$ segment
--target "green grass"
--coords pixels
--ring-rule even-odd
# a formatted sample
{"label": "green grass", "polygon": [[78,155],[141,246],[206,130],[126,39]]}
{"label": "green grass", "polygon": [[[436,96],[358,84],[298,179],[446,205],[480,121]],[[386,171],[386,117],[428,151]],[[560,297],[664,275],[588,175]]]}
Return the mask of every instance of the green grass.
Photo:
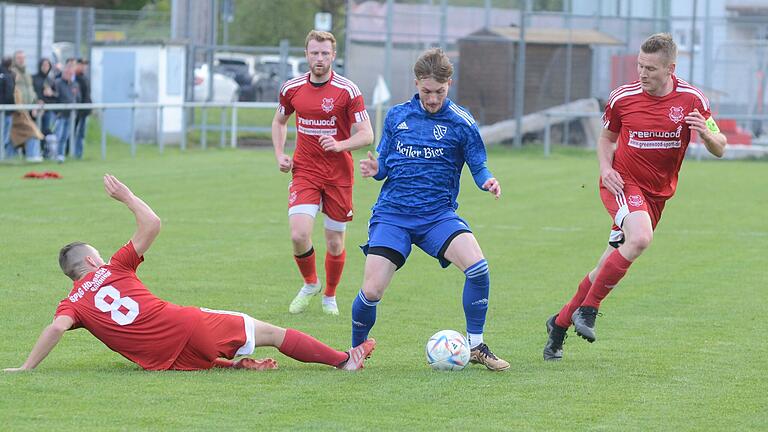
{"label": "green grass", "polygon": [[[765,163],[757,162],[685,162],[677,196],[669,202],[651,248],[639,259],[618,289],[604,302],[598,325],[599,341],[591,345],[571,334],[561,363],[544,363],[540,355],[545,341],[544,321],[568,299],[604,248],[610,223],[596,192],[597,168],[593,153],[560,149],[547,161],[536,151],[497,150],[491,152],[489,166],[501,182],[505,193],[499,202],[478,191],[465,173],[459,212],[471,224],[491,266],[492,293],[485,338],[492,348],[513,364],[507,373],[491,373],[476,366],[457,373],[435,373],[426,366],[422,348],[435,330],[465,328],[460,300],[463,275],[453,267],[445,270],[417,249],[394,280],[379,308],[373,335],[380,344],[363,372],[351,374],[291,361],[272,349],[258,349],[256,355],[277,357],[282,369],[263,373],[219,370],[195,373],[146,373],[102,345],[85,330],[71,331],[34,373],[0,375],[0,430],[392,430],[476,429],[481,430],[763,430],[768,422],[765,406],[766,381],[765,260],[768,242]],[[325,317],[316,300],[305,315],[290,316],[286,309],[300,283],[292,258],[286,218],[287,176],[277,171],[271,150],[210,149],[181,152],[169,146],[161,156],[154,147],[140,146],[135,160],[122,145],[111,143],[106,162],[90,150],[85,160],[56,165],[0,164],[0,288],[0,367],[19,366],[71,285],[56,266],[60,246],[75,240],[89,241],[106,255],[120,247],[134,231],[132,214],[104,194],[100,176],[107,171],[123,179],[163,217],[163,230],[139,271],[140,278],[158,295],[175,303],[241,311],[281,326],[299,328],[341,349],[350,341],[350,304],[362,281],[363,257],[355,247],[366,240],[366,221],[380,185],[376,181],[358,179],[355,191],[356,218],[348,230],[348,262],[338,294],[341,318]],[[28,170],[58,170],[63,180],[22,180]],[[325,255],[320,229],[316,232],[318,256]]]}

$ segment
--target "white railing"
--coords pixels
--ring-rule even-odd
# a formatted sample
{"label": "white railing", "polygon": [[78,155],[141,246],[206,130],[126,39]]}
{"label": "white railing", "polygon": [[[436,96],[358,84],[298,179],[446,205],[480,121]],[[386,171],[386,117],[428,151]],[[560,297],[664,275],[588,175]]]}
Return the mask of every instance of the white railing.
{"label": "white railing", "polygon": [[[276,109],[278,104],[274,102],[198,102],[164,103],[131,102],[125,103],[32,104],[0,105],[0,119],[9,111],[29,111],[34,110],[57,111],[69,111],[71,125],[69,129],[69,142],[74,144],[75,136],[75,121],[77,110],[83,110],[87,109],[99,111],[102,115],[101,128],[101,153],[102,159],[106,159],[106,130],[103,113],[109,110],[122,110],[129,109],[131,118],[130,137],[131,155],[136,156],[136,110],[143,109],[153,109],[157,111],[157,127],[155,131],[158,148],[161,153],[164,149],[164,134],[163,121],[164,111],[170,108],[181,109],[181,132],[180,149],[185,150],[187,146],[187,135],[190,130],[201,130],[201,148],[207,148],[207,134],[209,130],[220,131],[220,146],[225,147],[225,135],[228,128],[230,135],[230,147],[237,147],[237,139],[238,131],[270,131],[269,127],[238,127],[238,109]],[[187,124],[187,110],[201,107],[202,122],[200,126]],[[207,125],[207,114],[209,109],[221,109],[220,125]],[[224,127],[226,120],[226,109],[231,109],[229,128]],[[5,121],[0,121],[0,137],[5,136]],[[0,147],[0,160],[5,159],[5,142]],[[70,144],[69,149],[69,155],[74,156],[74,145]],[[40,129],[42,116],[37,116],[37,124]]]}

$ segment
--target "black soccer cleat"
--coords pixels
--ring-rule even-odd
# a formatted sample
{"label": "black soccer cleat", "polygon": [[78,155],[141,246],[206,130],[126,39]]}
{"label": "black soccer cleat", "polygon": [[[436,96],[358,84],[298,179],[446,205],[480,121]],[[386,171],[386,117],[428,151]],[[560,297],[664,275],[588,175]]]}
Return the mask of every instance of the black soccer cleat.
{"label": "black soccer cleat", "polygon": [[548,337],[548,339],[543,351],[544,360],[553,361],[561,360],[562,358],[564,341],[567,337],[567,328],[563,328],[554,323],[558,315],[557,313],[546,321],[546,326]]}
{"label": "black soccer cleat", "polygon": [[587,340],[588,342],[592,343],[596,340],[596,336],[594,328],[595,326],[595,321],[599,311],[596,308],[588,306],[581,306],[572,314],[572,321],[575,328],[576,334]]}

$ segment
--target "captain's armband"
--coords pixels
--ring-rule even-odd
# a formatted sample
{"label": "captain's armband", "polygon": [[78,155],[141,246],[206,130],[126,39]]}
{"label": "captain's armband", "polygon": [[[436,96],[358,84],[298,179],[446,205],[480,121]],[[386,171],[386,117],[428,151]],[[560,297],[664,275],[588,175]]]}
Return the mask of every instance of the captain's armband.
{"label": "captain's armband", "polygon": [[706,120],[705,124],[706,124],[708,130],[713,133],[720,133],[720,130],[715,121],[713,117],[711,117]]}

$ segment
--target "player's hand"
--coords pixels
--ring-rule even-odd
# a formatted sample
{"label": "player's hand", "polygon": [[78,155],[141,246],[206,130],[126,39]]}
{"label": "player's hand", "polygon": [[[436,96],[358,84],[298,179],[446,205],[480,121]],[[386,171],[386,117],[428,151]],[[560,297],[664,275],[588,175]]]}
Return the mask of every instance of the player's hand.
{"label": "player's hand", "polygon": [[319,143],[322,148],[326,151],[336,152],[340,152],[345,150],[339,141],[335,140],[332,136],[326,135],[322,135],[319,139]]}
{"label": "player's hand", "polygon": [[501,192],[501,188],[500,184],[496,178],[490,178],[483,184],[482,188],[488,191],[494,195],[495,199],[499,199]]}
{"label": "player's hand", "polygon": [[133,198],[133,194],[129,188],[118,180],[117,178],[110,174],[105,174],[103,178],[105,190],[109,196],[121,202],[126,203]]}
{"label": "player's hand", "polygon": [[689,113],[685,118],[685,122],[688,124],[690,129],[695,131],[701,135],[708,133],[708,130],[706,126],[706,120],[702,114],[697,110],[699,109],[694,109],[694,111]]}
{"label": "player's hand", "polygon": [[623,191],[624,186],[624,182],[622,177],[617,171],[612,168],[609,168],[601,172],[601,177],[602,183],[612,194],[617,195]]}
{"label": "player's hand", "polygon": [[362,177],[371,177],[375,176],[378,172],[378,162],[371,152],[369,150],[367,153],[367,159],[361,159],[359,163],[360,163],[360,170]]}
{"label": "player's hand", "polygon": [[17,372],[24,372],[28,370],[21,367],[17,367],[15,368],[6,368],[5,367],[4,372],[12,372],[10,373]]}
{"label": "player's hand", "polygon": [[280,171],[286,173],[290,171],[292,167],[292,158],[286,154],[282,154],[276,157],[278,165]]}

